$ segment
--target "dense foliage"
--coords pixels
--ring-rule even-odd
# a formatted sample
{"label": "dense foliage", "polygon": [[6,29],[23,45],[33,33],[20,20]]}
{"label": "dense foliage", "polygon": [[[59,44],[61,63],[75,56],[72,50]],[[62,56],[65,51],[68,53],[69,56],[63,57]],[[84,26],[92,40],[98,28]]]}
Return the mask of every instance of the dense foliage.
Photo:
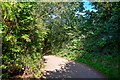
{"label": "dense foliage", "polygon": [[39,24],[38,25],[36,16],[37,18],[36,12],[37,14],[38,8],[37,3],[2,3],[2,32],[2,53],[2,66],[3,78],[8,76],[9,78],[9,75],[12,76],[16,75],[21,72],[24,71],[24,74],[36,74],[33,76],[37,77],[41,75],[41,67],[43,66],[42,63],[42,49],[41,51],[42,45],[41,41],[42,42],[45,35],[41,29],[42,24]]}
{"label": "dense foliage", "polygon": [[41,74],[42,61],[42,57],[43,55],[52,54],[68,58],[76,61],[85,63],[97,69],[105,74],[109,77],[119,77],[119,73],[118,69],[119,65],[119,60],[120,50],[119,52],[120,44],[120,32],[120,24],[119,26],[120,20],[120,2],[110,3],[105,2],[103,3],[91,3],[94,9],[93,11],[85,10],[82,2],[52,3],[32,3],[28,2],[30,3],[2,3],[2,27],[2,34],[2,49],[3,56],[2,57],[3,62],[2,66],[3,72],[3,77],[7,75],[11,75],[16,72],[18,73],[22,71],[23,71],[28,74],[34,74],[35,72],[35,76],[39,77]]}
{"label": "dense foliage", "polygon": [[[119,69],[118,71],[119,63],[119,58],[120,50],[119,52],[120,45],[119,47],[120,41],[119,32],[120,28],[119,26],[120,21],[120,17],[119,15],[120,13],[119,2],[112,3],[108,2],[110,3],[103,2],[105,3],[91,3],[91,5],[93,5],[94,11],[84,10],[83,5],[83,3],[78,3],[74,2],[76,3],[58,3],[54,4],[54,5],[50,3],[46,8],[47,11],[50,12],[49,15],[45,16],[45,20],[47,24],[46,24],[49,31],[47,37],[46,37],[44,42],[45,46],[43,50],[45,54],[53,54],[58,55],[63,57],[67,57],[69,59],[75,60],[79,62],[82,62],[88,64],[93,67],[97,69],[105,74],[110,77],[119,77]],[[79,14],[82,13],[84,14]]]}

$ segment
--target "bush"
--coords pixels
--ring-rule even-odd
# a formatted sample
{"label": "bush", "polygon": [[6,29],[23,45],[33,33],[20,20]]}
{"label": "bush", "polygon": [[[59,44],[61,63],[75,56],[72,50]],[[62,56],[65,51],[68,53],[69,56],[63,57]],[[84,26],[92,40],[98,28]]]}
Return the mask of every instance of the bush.
{"label": "bush", "polygon": [[[32,74],[31,70],[32,71],[35,71],[33,70],[37,69],[41,70],[43,64],[42,63],[42,50],[41,50],[43,38],[44,38],[44,33],[43,35],[41,31],[40,33],[40,27],[38,27],[36,20],[36,16],[38,16],[34,13],[36,12],[38,8],[37,7],[37,3],[28,3],[30,2],[23,3],[17,2],[19,3],[10,3],[5,2],[7,3],[2,3],[2,14],[3,12],[2,19],[3,19],[2,26],[2,55],[2,67],[1,65],[3,72],[3,78],[8,78],[12,76],[19,75],[17,74],[24,71],[29,67],[30,67],[27,72],[27,74]],[[36,77],[40,77],[40,73],[42,73],[39,71],[39,76]],[[38,75],[37,73],[34,73],[34,75]]]}

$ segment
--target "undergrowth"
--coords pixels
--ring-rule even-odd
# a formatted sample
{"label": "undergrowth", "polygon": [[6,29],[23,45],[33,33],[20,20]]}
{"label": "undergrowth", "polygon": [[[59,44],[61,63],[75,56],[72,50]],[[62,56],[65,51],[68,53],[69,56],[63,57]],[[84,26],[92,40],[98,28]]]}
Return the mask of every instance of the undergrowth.
{"label": "undergrowth", "polygon": [[83,51],[81,51],[77,52],[79,51],[74,51],[70,53],[69,52],[71,51],[66,51],[65,49],[63,50],[62,50],[55,55],[60,56],[66,58],[70,60],[74,60],[74,61],[83,63],[88,65],[93,68],[94,68],[105,75],[106,77],[111,78],[119,78],[119,74],[120,70],[119,69],[119,65],[120,57],[119,56],[107,55],[102,55],[101,57],[101,54],[95,53],[90,53]]}
{"label": "undergrowth", "polygon": [[[42,58],[41,54],[37,53],[35,54],[28,54],[21,57],[22,60],[25,65],[23,66],[25,67],[24,70],[24,74],[32,74],[34,78],[40,78],[43,74],[43,67],[44,67]],[[38,58],[38,56],[39,56],[39,57]]]}

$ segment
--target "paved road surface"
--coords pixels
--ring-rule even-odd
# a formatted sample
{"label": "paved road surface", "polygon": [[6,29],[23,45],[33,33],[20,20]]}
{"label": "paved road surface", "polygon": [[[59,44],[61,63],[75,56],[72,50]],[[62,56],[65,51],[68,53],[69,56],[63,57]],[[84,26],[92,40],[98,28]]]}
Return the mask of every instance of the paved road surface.
{"label": "paved road surface", "polygon": [[48,56],[44,56],[45,60],[45,66],[46,64],[45,69],[45,73],[44,78],[105,78],[102,74],[91,68],[86,65],[82,64],[83,63],[78,63],[64,59],[64,58],[57,57],[55,56],[50,55]]}

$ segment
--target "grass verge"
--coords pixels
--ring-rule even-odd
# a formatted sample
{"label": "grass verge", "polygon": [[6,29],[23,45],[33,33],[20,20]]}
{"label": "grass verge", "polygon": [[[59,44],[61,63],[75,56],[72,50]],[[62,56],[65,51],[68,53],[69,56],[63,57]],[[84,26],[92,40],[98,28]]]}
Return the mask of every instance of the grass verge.
{"label": "grass verge", "polygon": [[94,68],[105,75],[107,76],[105,77],[112,78],[119,78],[120,72],[119,65],[120,57],[118,56],[108,55],[104,55],[96,53],[91,53],[83,52],[81,53],[77,52],[75,53],[74,51],[73,53],[69,54],[71,53],[58,53],[55,55],[59,56],[64,57],[70,60],[74,60],[74,61],[83,63],[88,65],[93,68]]}

